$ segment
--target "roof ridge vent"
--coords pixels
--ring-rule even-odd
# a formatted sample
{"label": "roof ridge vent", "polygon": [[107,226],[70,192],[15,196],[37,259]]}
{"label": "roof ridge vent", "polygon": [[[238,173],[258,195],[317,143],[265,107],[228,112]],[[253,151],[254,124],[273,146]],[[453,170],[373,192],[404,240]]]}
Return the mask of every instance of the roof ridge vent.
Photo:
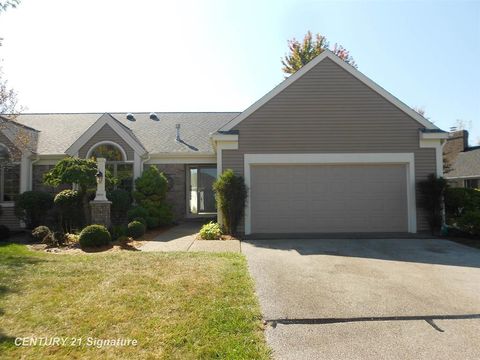
{"label": "roof ridge vent", "polygon": [[131,121],[135,121],[135,118],[133,114],[131,113],[127,113],[126,118]]}
{"label": "roof ridge vent", "polygon": [[158,116],[155,112],[151,112],[149,115],[149,117],[151,120],[155,120],[157,121],[159,120]]}

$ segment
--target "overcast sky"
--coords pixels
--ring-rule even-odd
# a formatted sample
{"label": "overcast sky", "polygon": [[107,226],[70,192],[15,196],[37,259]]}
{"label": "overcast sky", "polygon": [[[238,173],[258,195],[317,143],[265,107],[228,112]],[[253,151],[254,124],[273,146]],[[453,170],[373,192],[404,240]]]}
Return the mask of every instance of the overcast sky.
{"label": "overcast sky", "polygon": [[19,94],[20,101],[32,112],[190,111],[242,111],[284,79],[280,59],[287,51],[286,40],[292,37],[301,38],[307,30],[324,34],[332,44],[337,42],[350,50],[361,71],[410,106],[424,107],[428,117],[446,131],[459,119],[470,125],[472,144],[480,141],[480,1],[421,1],[347,2],[259,0],[221,1],[75,0],[23,0],[19,6],[0,15],[0,36],[4,38],[0,51],[5,75]]}

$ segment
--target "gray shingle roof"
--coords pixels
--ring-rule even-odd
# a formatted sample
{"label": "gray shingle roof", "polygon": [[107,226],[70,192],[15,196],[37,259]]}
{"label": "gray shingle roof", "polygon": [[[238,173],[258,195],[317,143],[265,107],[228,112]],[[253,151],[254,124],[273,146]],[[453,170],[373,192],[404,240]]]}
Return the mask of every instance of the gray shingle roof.
{"label": "gray shingle roof", "polygon": [[480,148],[474,148],[468,150],[464,152],[459,153],[451,165],[452,170],[445,174],[445,178],[454,178],[465,177],[480,176]]}
{"label": "gray shingle roof", "polygon": [[[190,112],[186,113],[174,112],[157,112],[158,120],[151,120],[148,113],[133,113],[135,120],[131,121],[126,118],[127,113],[109,113],[122,124],[131,130],[134,135],[150,154],[154,153],[214,153],[210,140],[210,133],[214,132],[239,114],[235,112]],[[42,154],[62,154],[92,125],[101,117],[104,113],[92,113],[60,114],[22,114],[15,118],[16,122],[40,131],[39,135],[37,153]],[[176,129],[175,124],[180,124],[181,142],[175,142]]]}

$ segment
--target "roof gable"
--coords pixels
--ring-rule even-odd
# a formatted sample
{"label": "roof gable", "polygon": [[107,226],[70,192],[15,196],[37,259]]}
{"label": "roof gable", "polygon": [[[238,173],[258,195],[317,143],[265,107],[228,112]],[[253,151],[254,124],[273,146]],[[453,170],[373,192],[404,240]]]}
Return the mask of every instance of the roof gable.
{"label": "roof gable", "polygon": [[129,128],[117,120],[112,115],[105,113],[98,118],[96,122],[91,125],[66,151],[67,155],[76,156],[82,147],[100,130],[106,125],[109,125],[120,137],[124,139],[131,148],[140,155],[144,155],[147,151]]}
{"label": "roof gable", "polygon": [[353,67],[328,50],[325,50],[319,55],[295,73],[282,82],[236,117],[222,127],[217,131],[229,131],[248,117],[299,79],[324,60],[328,58],[387,100],[415,120],[427,129],[439,129],[435,125],[426,119],[404,103],[377,84]]}

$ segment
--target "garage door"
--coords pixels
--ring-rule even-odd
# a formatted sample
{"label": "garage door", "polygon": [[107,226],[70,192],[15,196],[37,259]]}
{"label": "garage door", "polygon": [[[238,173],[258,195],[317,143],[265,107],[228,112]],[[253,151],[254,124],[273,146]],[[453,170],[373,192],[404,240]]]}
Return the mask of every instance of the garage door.
{"label": "garage door", "polygon": [[357,165],[251,165],[251,219],[252,233],[323,233],[356,232],[408,232],[406,166],[399,164],[386,165],[375,164],[369,165],[359,164]]}

